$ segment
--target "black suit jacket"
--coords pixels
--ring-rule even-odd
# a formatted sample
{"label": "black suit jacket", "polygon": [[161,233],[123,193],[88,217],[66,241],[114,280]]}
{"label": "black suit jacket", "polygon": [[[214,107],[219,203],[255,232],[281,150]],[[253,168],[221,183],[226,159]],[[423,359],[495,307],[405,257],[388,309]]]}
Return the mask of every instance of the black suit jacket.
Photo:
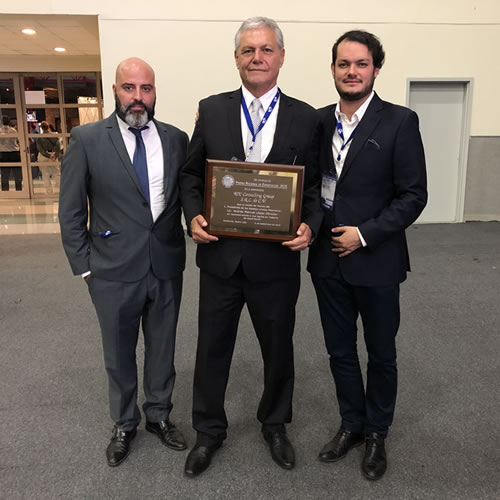
{"label": "black suit jacket", "polygon": [[[314,275],[325,277],[332,274],[339,265],[344,279],[353,285],[362,286],[386,286],[403,282],[410,268],[405,229],[415,221],[425,206],[427,199],[425,158],[416,113],[406,108],[383,101],[375,94],[356,130],[336,188],[333,210],[323,209],[324,219],[318,238],[310,250],[307,269]],[[319,110],[320,120],[315,144],[322,173],[331,173],[335,169],[332,148],[332,137],[336,128],[335,105],[330,105]],[[348,256],[340,258],[331,251],[331,228],[340,225],[357,226],[368,246],[358,249]]]}
{"label": "black suit jacket", "polygon": [[[243,161],[245,157],[240,120],[241,89],[234,91],[212,96],[201,101],[199,105],[199,116],[188,151],[187,160],[181,171],[180,178],[182,204],[188,226],[193,217],[203,213],[203,206],[206,159],[229,160],[236,158]],[[304,190],[302,212],[302,219],[314,232],[318,231],[322,216],[319,201],[319,177],[309,160],[313,135],[317,122],[317,114],[313,108],[305,103],[280,93],[280,98],[276,129],[272,149],[266,159],[266,163],[306,165],[304,181]],[[233,274],[241,261],[248,279],[256,281],[264,281],[282,278],[300,271],[300,253],[291,251],[279,243],[227,238],[219,238],[219,241],[198,245],[196,262],[201,269],[222,278],[227,278]]]}
{"label": "black suit jacket", "polygon": [[[122,137],[115,113],[106,119],[72,129],[70,142],[61,166],[61,182],[59,216],[63,245],[74,274],[81,274],[90,270],[94,276],[109,280],[128,282],[136,281],[144,277],[151,267],[158,279],[169,279],[182,273],[185,265],[185,246],[184,233],[181,223],[181,209],[178,194],[178,171],[185,160],[188,143],[187,134],[170,125],[154,120],[163,146],[166,207],[154,223],[149,205],[143,194]],[[111,235],[104,238],[98,235],[111,230]],[[90,211],[90,223],[87,229],[88,215],[87,205]]]}

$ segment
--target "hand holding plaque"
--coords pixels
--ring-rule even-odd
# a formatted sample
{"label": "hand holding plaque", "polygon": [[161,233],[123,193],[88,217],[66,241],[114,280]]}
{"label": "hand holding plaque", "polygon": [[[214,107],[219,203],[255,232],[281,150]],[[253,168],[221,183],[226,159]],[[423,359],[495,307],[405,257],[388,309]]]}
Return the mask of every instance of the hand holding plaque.
{"label": "hand holding plaque", "polygon": [[228,161],[206,160],[205,207],[204,216],[209,225],[204,229],[210,235],[275,241],[288,241],[296,238],[296,233],[300,223],[304,172],[303,166]]}

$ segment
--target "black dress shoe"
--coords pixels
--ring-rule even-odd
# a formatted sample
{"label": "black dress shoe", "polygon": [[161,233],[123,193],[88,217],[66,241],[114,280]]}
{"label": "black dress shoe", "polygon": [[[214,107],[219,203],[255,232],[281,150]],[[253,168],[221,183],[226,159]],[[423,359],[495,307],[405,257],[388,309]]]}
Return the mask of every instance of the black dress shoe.
{"label": "black dress shoe", "polygon": [[158,436],[164,445],[171,449],[180,451],[187,448],[186,442],[181,432],[168,419],[158,422],[146,422],[146,430]]}
{"label": "black dress shoe", "polygon": [[216,443],[216,444],[208,446],[195,445],[188,455],[185,465],[184,471],[186,476],[191,477],[197,476],[203,472],[209,467],[212,458],[216,450],[220,448],[222,443]]}
{"label": "black dress shoe", "polygon": [[374,480],[380,479],[384,474],[387,468],[387,462],[384,441],[384,437],[377,433],[371,433],[366,436],[366,446],[365,453],[362,464],[362,470],[363,474],[367,479]]}
{"label": "black dress shoe", "polygon": [[365,439],[363,434],[348,431],[341,428],[332,440],[327,443],[322,449],[319,454],[319,460],[326,462],[334,462],[344,458],[349,450],[362,444]]}
{"label": "black dress shoe", "polygon": [[130,450],[130,442],[136,437],[136,429],[129,431],[125,431],[121,430],[115,426],[113,429],[112,438],[106,450],[106,455],[109,466],[114,467],[119,465],[128,457]]}
{"label": "black dress shoe", "polygon": [[295,465],[295,455],[293,447],[287,436],[285,431],[265,431],[264,429],[263,434],[265,439],[268,443],[270,447],[271,455],[274,461],[281,467],[288,470],[292,469]]}

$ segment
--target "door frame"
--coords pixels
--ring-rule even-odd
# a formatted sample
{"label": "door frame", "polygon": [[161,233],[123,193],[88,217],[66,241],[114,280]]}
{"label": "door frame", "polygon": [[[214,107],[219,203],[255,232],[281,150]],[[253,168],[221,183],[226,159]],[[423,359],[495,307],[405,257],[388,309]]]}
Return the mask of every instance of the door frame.
{"label": "door frame", "polygon": [[458,162],[457,193],[457,200],[455,212],[455,222],[464,222],[465,196],[467,172],[468,156],[472,107],[473,79],[472,77],[443,78],[407,77],[406,100],[406,106],[410,108],[411,83],[457,83],[464,84],[464,93],[463,112],[464,118],[462,122],[459,158]]}
{"label": "door frame", "polygon": [[31,197],[30,184],[29,185],[30,179],[27,160],[25,151],[26,149],[26,144],[23,123],[24,119],[22,110],[21,99],[22,94],[21,89],[21,84],[17,73],[13,72],[1,72],[1,78],[12,79],[15,104],[1,104],[0,107],[7,109],[16,109],[17,129],[17,137],[19,145],[19,160],[22,176],[22,191],[14,191],[2,192],[2,196],[0,199],[28,199]]}

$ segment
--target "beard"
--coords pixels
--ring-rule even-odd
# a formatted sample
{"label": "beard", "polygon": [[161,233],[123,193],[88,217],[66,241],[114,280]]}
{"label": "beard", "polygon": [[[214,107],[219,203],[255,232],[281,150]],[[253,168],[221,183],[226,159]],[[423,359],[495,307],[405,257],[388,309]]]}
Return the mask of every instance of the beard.
{"label": "beard", "polygon": [[374,84],[375,79],[375,75],[373,75],[370,82],[364,87],[360,90],[355,92],[344,90],[335,80],[335,86],[338,93],[341,98],[345,101],[357,101],[371,94]]}
{"label": "beard", "polygon": [[[120,118],[131,127],[136,128],[141,128],[154,117],[154,111],[156,99],[151,107],[147,107],[143,102],[135,100],[126,107],[122,105],[115,91],[115,111]],[[143,110],[139,111],[132,111],[132,106],[142,106]]]}

